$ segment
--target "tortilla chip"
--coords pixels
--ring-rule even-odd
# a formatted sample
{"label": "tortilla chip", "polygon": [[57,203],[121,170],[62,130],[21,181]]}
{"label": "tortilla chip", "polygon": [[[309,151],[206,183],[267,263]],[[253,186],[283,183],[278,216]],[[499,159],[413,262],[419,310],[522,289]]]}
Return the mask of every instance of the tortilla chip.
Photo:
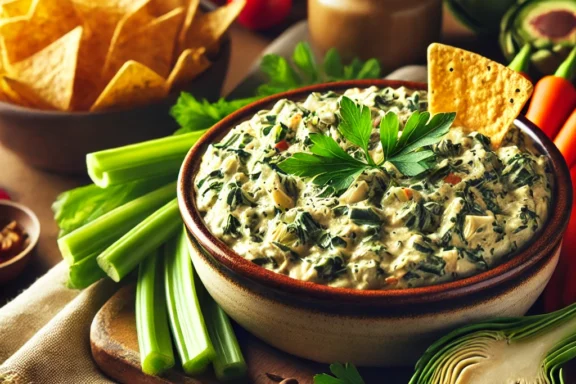
{"label": "tortilla chip", "polygon": [[77,27],[47,47],[26,59],[10,65],[8,69],[8,74],[29,87],[41,100],[59,110],[69,110],[74,86],[77,59],[83,28]]}
{"label": "tortilla chip", "polygon": [[111,47],[103,73],[105,79],[111,78],[125,62],[132,60],[136,61],[148,67],[160,75],[166,78],[169,74],[172,66],[172,60],[175,43],[175,38],[184,17],[184,9],[180,7],[156,19],[146,27],[118,42],[115,46]]}
{"label": "tortilla chip", "polygon": [[148,104],[155,101],[160,100],[166,96],[168,91],[165,79],[152,70],[141,64],[135,61],[128,61],[122,67],[106,87],[89,111],[98,111],[115,108],[131,107]]}
{"label": "tortilla chip", "polygon": [[13,63],[20,61],[30,56],[44,48],[58,39],[82,23],[71,1],[67,0],[33,0],[28,14],[23,16],[18,16],[0,24],[0,34],[4,41],[8,62]]}
{"label": "tortilla chip", "polygon": [[226,32],[235,19],[236,19],[246,4],[246,0],[236,0],[211,12],[204,14],[197,13],[188,29],[184,31],[185,34],[183,48],[194,48],[205,47],[209,52],[212,45],[218,42]]}
{"label": "tortilla chip", "polygon": [[186,49],[179,57],[168,78],[167,83],[170,90],[185,85],[207,69],[212,63],[205,57],[205,48],[199,48],[197,49]]}
{"label": "tortilla chip", "polygon": [[150,0],[148,8],[152,16],[158,17],[167,13],[179,7],[187,7],[189,0]]}
{"label": "tortilla chip", "polygon": [[180,54],[185,49],[185,45],[188,31],[189,31],[196,15],[199,7],[200,0],[188,0],[188,3],[186,7],[186,13],[185,17],[184,22],[179,33],[177,45],[177,54]]}
{"label": "tortilla chip", "polygon": [[148,0],[75,0],[76,7],[83,21],[85,32],[82,38],[78,60],[76,78],[72,106],[74,110],[88,110],[105,87],[107,82],[101,76],[110,45],[118,23],[126,16],[148,2]]}
{"label": "tortilla chip", "polygon": [[27,15],[31,8],[32,0],[10,0],[12,1],[7,1],[1,4],[0,9],[1,7],[1,12],[2,18],[12,18]]}
{"label": "tortilla chip", "polygon": [[7,102],[30,108],[50,110],[54,108],[45,102],[29,87],[25,84],[16,80],[3,75],[0,79],[0,87],[1,93],[0,101]]}
{"label": "tortilla chip", "polygon": [[492,143],[498,147],[515,119],[531,96],[533,88],[532,83],[518,73],[500,64],[474,53],[450,46],[434,43],[428,47],[428,61],[429,111],[433,114],[441,112],[458,112],[453,126],[461,126],[469,130],[479,132],[491,138]]}

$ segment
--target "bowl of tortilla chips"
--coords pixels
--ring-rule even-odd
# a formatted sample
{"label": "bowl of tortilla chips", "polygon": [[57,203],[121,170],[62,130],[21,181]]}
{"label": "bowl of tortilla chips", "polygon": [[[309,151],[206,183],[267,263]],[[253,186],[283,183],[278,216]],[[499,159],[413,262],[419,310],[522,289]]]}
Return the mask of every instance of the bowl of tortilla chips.
{"label": "bowl of tortilla chips", "polygon": [[168,112],[181,92],[187,91],[196,97],[214,101],[219,97],[229,62],[231,45],[226,31],[243,8],[243,0],[210,11],[192,0],[10,0],[0,3],[0,143],[30,165],[46,170],[69,173],[84,172],[86,153],[172,134],[178,128]]}

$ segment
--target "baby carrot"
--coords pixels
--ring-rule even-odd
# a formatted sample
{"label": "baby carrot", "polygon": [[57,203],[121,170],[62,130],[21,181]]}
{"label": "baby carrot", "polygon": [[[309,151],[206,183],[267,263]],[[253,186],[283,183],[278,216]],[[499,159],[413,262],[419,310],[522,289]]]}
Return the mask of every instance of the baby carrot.
{"label": "baby carrot", "polygon": [[540,128],[546,135],[552,139],[556,136],[563,123],[576,106],[576,90],[572,84],[571,79],[576,68],[576,46],[571,52],[567,59],[563,62],[553,76],[545,76],[536,84],[530,105],[527,112],[526,117]]}
{"label": "baby carrot", "polygon": [[529,80],[531,80],[528,74],[528,70],[531,56],[532,50],[530,43],[526,43],[523,47],[510,63],[509,63],[508,67],[513,70],[519,73]]}
{"label": "baby carrot", "polygon": [[[576,275],[576,204],[573,204],[571,212],[571,216],[565,233],[564,233],[559,265],[565,269],[565,276],[562,280],[563,287],[562,298],[564,306],[576,302],[576,278],[573,277]],[[570,172],[572,181],[573,197],[576,196],[576,167],[573,167]]]}
{"label": "baby carrot", "polygon": [[570,116],[566,121],[560,130],[554,141],[555,144],[563,155],[569,167],[571,167],[576,161],[576,109],[574,109]]}

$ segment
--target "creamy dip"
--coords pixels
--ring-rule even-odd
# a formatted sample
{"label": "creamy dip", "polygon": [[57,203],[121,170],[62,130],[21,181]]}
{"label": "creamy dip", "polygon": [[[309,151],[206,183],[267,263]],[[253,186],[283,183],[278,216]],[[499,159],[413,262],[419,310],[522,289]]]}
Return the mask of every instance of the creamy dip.
{"label": "creamy dip", "polygon": [[[293,278],[332,286],[362,289],[393,289],[434,284],[473,275],[493,267],[509,257],[528,242],[547,219],[551,193],[546,157],[538,154],[520,132],[514,129],[498,150],[493,148],[488,137],[455,127],[433,148],[437,158],[432,169],[416,177],[405,177],[387,162],[383,169],[371,169],[362,173],[345,192],[335,195],[303,178],[283,174],[276,164],[297,152],[309,152],[311,132],[331,135],[342,147],[354,156],[359,149],[345,140],[338,131],[340,93],[311,93],[304,102],[279,100],[271,110],[263,110],[231,130],[220,143],[209,146],[194,184],[197,204],[210,231],[243,257],[263,267]],[[426,91],[372,87],[367,89],[349,89],[343,94],[371,108],[374,125],[370,153],[375,160],[383,158],[377,125],[380,119],[387,111],[395,111],[403,124],[413,111],[427,109]]]}

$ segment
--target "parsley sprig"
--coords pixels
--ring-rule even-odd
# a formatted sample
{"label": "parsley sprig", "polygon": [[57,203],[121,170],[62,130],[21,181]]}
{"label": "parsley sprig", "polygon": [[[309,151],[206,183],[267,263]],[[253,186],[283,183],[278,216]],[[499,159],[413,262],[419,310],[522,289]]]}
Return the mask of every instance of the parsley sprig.
{"label": "parsley sprig", "polygon": [[310,153],[296,153],[278,164],[281,170],[289,174],[312,179],[313,183],[320,186],[327,186],[339,191],[347,189],[362,172],[369,169],[382,167],[385,162],[390,162],[405,176],[416,176],[430,168],[434,157],[434,152],[426,147],[436,143],[447,133],[455,118],[456,113],[439,113],[430,118],[430,113],[416,111],[410,116],[400,134],[400,122],[396,113],[389,111],[382,117],[379,127],[383,158],[377,163],[371,156],[369,150],[370,139],[372,132],[372,121],[370,107],[357,104],[345,95],[340,102],[341,121],[338,127],[339,133],[349,142],[360,148],[362,152],[361,159],[354,158],[347,152],[330,136],[319,134],[310,134],[311,143]]}
{"label": "parsley sprig", "polygon": [[345,364],[335,363],[330,365],[330,371],[334,376],[327,374],[319,374],[314,376],[314,384],[365,384],[356,367],[352,364]]}

